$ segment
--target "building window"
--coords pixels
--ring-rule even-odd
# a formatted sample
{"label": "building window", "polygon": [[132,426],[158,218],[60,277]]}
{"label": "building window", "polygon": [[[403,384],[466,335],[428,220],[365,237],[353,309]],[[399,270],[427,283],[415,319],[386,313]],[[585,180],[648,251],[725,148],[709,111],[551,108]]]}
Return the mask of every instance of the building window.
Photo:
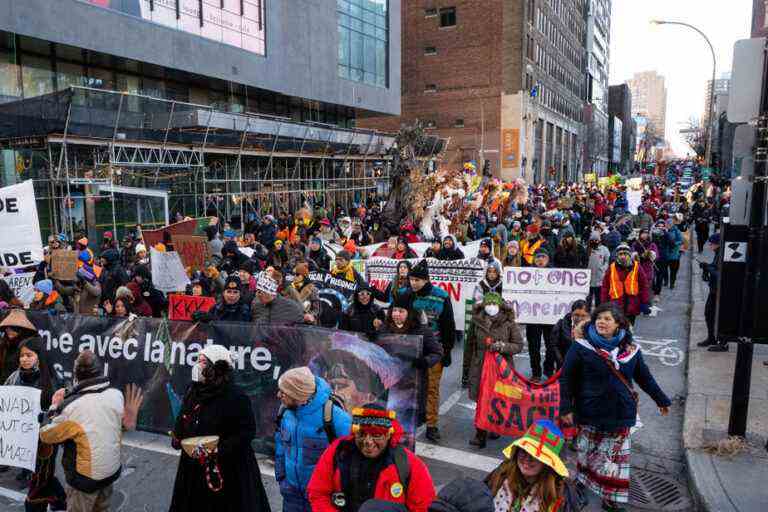
{"label": "building window", "polygon": [[456,119],[454,123],[454,127],[457,128],[464,128],[465,126],[464,119]]}
{"label": "building window", "polygon": [[426,48],[425,46],[424,53],[426,55],[436,55],[437,53],[437,51],[436,47],[431,46],[427,46]]}
{"label": "building window", "polygon": [[428,8],[424,10],[425,16],[426,17],[436,17],[438,13],[437,9],[435,8]]}
{"label": "building window", "polygon": [[424,92],[427,93],[432,93],[437,92],[437,85],[435,84],[427,84],[426,83]]}
{"label": "building window", "polygon": [[451,27],[456,25],[456,7],[449,7],[440,9],[440,27]]}
{"label": "building window", "polygon": [[382,87],[388,87],[388,0],[337,0],[338,29],[339,37],[338,74],[341,78]]}

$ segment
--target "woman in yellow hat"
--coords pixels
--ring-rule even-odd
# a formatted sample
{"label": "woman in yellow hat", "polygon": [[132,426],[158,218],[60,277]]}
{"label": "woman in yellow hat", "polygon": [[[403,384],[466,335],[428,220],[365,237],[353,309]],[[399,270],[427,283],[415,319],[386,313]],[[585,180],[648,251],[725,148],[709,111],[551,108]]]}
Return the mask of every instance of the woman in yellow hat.
{"label": "woman in yellow hat", "polygon": [[494,497],[494,512],[558,512],[565,503],[565,487],[564,480],[568,475],[568,471],[560,457],[566,439],[557,426],[549,420],[537,420],[522,437],[516,440],[503,451],[506,460],[496,469],[486,477],[485,481]]}

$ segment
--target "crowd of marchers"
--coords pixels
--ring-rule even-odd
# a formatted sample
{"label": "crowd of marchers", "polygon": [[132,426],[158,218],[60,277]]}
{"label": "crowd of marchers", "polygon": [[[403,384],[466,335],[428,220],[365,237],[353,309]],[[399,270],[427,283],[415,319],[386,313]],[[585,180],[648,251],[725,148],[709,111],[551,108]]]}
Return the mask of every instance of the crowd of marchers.
{"label": "crowd of marchers", "polygon": [[[355,260],[368,258],[367,247],[380,238],[381,204],[372,198],[347,212],[341,208],[305,207],[291,215],[250,214],[238,231],[224,218],[206,227],[210,257],[203,270],[191,272],[187,295],[214,297],[217,305],[192,317],[197,322],[237,321],[289,325],[306,324],[361,332],[374,342],[380,334],[421,334],[424,348],[413,364],[423,375],[425,392],[418,399],[419,423],[426,423],[426,440],[439,444],[440,384],[458,336],[450,297],[430,279],[429,259],[459,260],[470,241],[479,241],[478,256],[486,270],[475,290],[471,325],[465,341],[462,382],[472,400],[478,400],[486,351],[498,353],[514,367],[514,356],[528,347],[531,381],[540,382],[560,371],[560,414],[557,422],[539,420],[504,451],[505,461],[482,482],[463,479],[450,483],[437,496],[427,465],[400,443],[403,433],[394,412],[377,402],[349,410],[326,381],[303,367],[286,370],[278,380],[281,408],[277,412],[275,471],[286,512],[382,510],[550,511],[578,509],[587,489],[598,495],[605,510],[620,510],[629,500],[630,429],[636,422],[638,397],[635,384],[666,414],[671,402],[655,381],[632,334],[637,316],[650,314],[664,292],[675,287],[682,253],[702,249],[708,241],[717,254],[719,235],[709,233],[727,211],[730,195],[729,183],[714,176],[683,191],[674,181],[691,164],[680,162],[664,176],[645,175],[640,204],[630,212],[627,187],[616,181],[608,185],[570,184],[530,187],[526,203],[511,202],[493,210],[477,209],[451,235],[423,241],[418,221],[407,217],[397,235],[386,240],[385,255],[400,261],[387,289],[372,288],[355,268]],[[168,296],[154,288],[149,251],[136,228],[118,242],[113,232],[103,232],[98,247],[82,234],[49,236],[45,260],[27,271],[35,271],[33,300],[27,305],[0,279],[0,383],[41,388],[41,428],[36,471],[19,471],[17,479],[28,484],[26,510],[108,511],[113,487],[121,472],[120,448],[123,429],[134,428],[143,397],[140,389],[115,390],[104,375],[103,362],[88,350],[77,356],[73,383],[63,383],[51,366],[27,310],[123,318],[167,316]],[[235,358],[225,347],[214,343],[201,351],[169,441],[181,454],[170,507],[174,511],[234,511],[271,509],[250,444],[257,432],[250,399],[235,385]],[[502,268],[510,266],[590,269],[590,292],[554,325],[518,325],[512,305],[504,299]],[[326,295],[310,277],[311,272],[326,272],[357,287],[346,309],[334,295]],[[701,263],[711,289],[707,305],[708,339],[701,342],[717,350],[728,350],[712,332],[718,273],[717,256],[712,263]],[[50,252],[64,247],[78,252],[76,279],[63,281],[51,273]],[[576,431],[577,473],[570,476],[564,462],[565,431]],[[483,450],[491,433],[478,429],[469,444]],[[64,487],[55,476],[56,454],[63,451]],[[173,236],[167,233],[155,251],[173,251]],[[410,245],[428,241],[431,247],[419,255]]]}

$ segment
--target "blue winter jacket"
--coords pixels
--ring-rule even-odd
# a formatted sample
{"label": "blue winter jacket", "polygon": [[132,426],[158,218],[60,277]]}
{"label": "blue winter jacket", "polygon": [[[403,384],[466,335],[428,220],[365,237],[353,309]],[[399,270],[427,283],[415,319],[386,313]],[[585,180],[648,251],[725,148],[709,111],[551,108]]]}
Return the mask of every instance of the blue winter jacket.
{"label": "blue winter jacket", "polygon": [[[306,491],[311,476],[320,457],[329,444],[323,422],[323,409],[331,394],[331,388],[325,380],[316,376],[316,393],[307,404],[296,409],[285,409],[281,421],[279,430],[276,434],[275,476],[279,483],[284,502],[284,510],[303,510],[303,502],[309,510]],[[333,411],[333,424],[337,438],[349,435],[351,431],[351,418],[349,414],[334,404]]]}
{"label": "blue winter jacket", "polygon": [[[590,425],[604,431],[614,431],[618,429],[635,425],[637,413],[637,406],[628,389],[611,371],[592,345],[584,339],[578,339],[572,344],[567,353],[560,378],[560,416],[573,412],[576,423],[580,425]],[[617,358],[620,371],[629,383],[636,382],[642,390],[650,396],[659,407],[668,407],[671,403],[669,399],[659,387],[645,363],[639,346],[635,345],[633,349]]]}
{"label": "blue winter jacket", "polygon": [[674,226],[668,230],[667,235],[669,242],[668,252],[665,259],[669,261],[676,261],[680,259],[680,249],[683,244],[683,239],[682,234],[676,226]]}

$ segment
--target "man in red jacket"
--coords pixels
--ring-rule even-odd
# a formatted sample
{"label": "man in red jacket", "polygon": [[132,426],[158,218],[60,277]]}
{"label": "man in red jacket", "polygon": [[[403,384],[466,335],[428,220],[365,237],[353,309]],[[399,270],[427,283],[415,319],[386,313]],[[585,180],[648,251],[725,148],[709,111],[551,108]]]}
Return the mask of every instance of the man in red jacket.
{"label": "man in red jacket", "polygon": [[399,445],[403,432],[393,413],[373,403],[352,411],[352,435],[339,438],[325,450],[317,464],[307,489],[307,493],[313,512],[357,512],[362,504],[369,499],[377,499],[402,504],[411,512],[426,512],[436,495],[432,479],[424,462],[409,450]]}

